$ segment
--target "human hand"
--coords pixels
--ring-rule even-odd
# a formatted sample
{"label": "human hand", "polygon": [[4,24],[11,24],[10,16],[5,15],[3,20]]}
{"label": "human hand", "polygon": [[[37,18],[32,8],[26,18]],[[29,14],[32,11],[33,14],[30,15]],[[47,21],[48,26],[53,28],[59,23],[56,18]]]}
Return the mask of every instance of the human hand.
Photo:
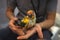
{"label": "human hand", "polygon": [[17,28],[15,24],[14,26],[15,21],[19,19],[16,18],[14,18],[10,20],[9,23],[9,28],[14,32],[16,29]]}
{"label": "human hand", "polygon": [[15,33],[19,35],[24,35],[24,34],[23,30],[19,28],[20,27],[15,25],[15,23],[14,25],[15,21],[19,20],[16,18],[14,18],[10,20],[9,24],[9,28]]}
{"label": "human hand", "polygon": [[25,35],[21,36],[18,36],[17,39],[27,39],[33,35],[35,32],[36,34],[35,28],[31,28],[33,29],[27,31]]}
{"label": "human hand", "polygon": [[18,40],[21,39],[27,39],[31,36],[28,35],[31,33],[31,30],[28,30],[25,35],[18,36],[17,38]]}
{"label": "human hand", "polygon": [[43,39],[43,36],[42,29],[39,23],[35,25],[36,29],[36,33],[37,32],[40,39]]}
{"label": "human hand", "polygon": [[18,40],[28,39],[29,38],[25,35],[21,36],[18,36],[17,39]]}

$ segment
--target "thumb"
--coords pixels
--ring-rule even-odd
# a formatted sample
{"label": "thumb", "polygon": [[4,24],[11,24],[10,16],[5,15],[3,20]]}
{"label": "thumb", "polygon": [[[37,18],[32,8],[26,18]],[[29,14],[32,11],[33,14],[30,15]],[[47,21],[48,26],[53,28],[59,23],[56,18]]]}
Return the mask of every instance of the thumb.
{"label": "thumb", "polygon": [[18,36],[17,39],[20,39],[20,36]]}
{"label": "thumb", "polygon": [[24,37],[22,36],[18,36],[17,39],[24,39]]}

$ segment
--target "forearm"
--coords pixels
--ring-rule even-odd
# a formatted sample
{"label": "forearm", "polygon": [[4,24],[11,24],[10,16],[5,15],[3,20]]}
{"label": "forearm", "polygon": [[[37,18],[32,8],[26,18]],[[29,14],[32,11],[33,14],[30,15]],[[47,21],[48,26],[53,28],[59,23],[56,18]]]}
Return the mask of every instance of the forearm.
{"label": "forearm", "polygon": [[[6,12],[6,16],[10,19],[11,19],[9,23],[9,27],[11,30],[19,35],[23,35],[24,34],[22,30],[17,28],[14,24],[15,19],[14,12],[12,8],[7,8]],[[13,22],[13,23],[12,24],[12,22]]]}
{"label": "forearm", "polygon": [[13,10],[11,8],[7,8],[6,13],[6,17],[7,15],[8,19],[13,19],[15,17],[14,14]]}
{"label": "forearm", "polygon": [[45,29],[50,29],[48,28],[52,27],[52,25],[54,25],[55,20],[56,12],[49,12],[47,16],[46,20],[40,23],[39,23],[41,27]]}
{"label": "forearm", "polygon": [[42,28],[45,29],[46,28],[47,29],[51,27],[54,23],[52,20],[46,20],[43,22],[39,23]]}

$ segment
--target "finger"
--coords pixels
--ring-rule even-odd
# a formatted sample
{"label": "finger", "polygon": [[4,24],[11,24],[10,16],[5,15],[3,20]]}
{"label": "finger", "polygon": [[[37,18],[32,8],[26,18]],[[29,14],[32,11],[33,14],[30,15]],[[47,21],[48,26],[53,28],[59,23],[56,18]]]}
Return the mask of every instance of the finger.
{"label": "finger", "polygon": [[17,37],[17,39],[25,39],[25,37],[24,36],[21,36]]}
{"label": "finger", "polygon": [[19,37],[16,38],[19,39],[20,39],[20,35]]}
{"label": "finger", "polygon": [[15,27],[14,23],[13,25],[14,21],[12,19],[9,24],[10,26]]}
{"label": "finger", "polygon": [[17,19],[18,18],[16,18],[12,19],[9,23],[9,25],[13,27],[14,26],[16,26],[14,24]]}
{"label": "finger", "polygon": [[43,38],[42,27],[41,29],[40,25],[37,24],[36,27],[38,34],[40,38]]}
{"label": "finger", "polygon": [[14,21],[12,19],[9,23],[9,28],[13,30],[16,30],[17,27],[14,25]]}

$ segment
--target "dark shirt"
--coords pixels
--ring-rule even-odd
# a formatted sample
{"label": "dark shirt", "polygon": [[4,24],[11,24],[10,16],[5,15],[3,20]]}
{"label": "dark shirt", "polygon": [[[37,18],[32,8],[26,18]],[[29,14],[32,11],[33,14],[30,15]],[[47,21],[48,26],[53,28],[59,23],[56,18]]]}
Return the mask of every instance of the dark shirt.
{"label": "dark shirt", "polygon": [[[26,15],[23,13],[25,13],[29,10],[34,10],[34,9],[38,12],[36,12],[37,22],[40,22],[46,19],[48,13],[47,12],[47,11],[50,12],[56,11],[57,4],[57,0],[32,0],[33,1],[33,4],[32,6],[32,3],[31,0],[11,0],[7,0],[7,7],[9,7],[13,9],[14,10],[16,6],[19,10],[20,12],[20,14]],[[35,6],[33,7],[33,5]],[[39,5],[39,6],[38,7],[38,5]],[[38,11],[38,9],[39,9],[39,10]]]}

